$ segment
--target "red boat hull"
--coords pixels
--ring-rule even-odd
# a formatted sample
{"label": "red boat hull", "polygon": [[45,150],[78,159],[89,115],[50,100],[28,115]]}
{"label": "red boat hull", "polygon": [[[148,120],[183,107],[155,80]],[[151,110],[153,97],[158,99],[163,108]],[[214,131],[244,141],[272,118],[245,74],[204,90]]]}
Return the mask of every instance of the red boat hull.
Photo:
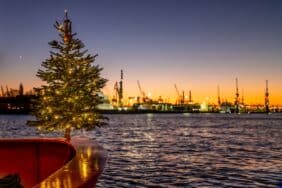
{"label": "red boat hull", "polygon": [[21,184],[25,187],[94,187],[100,174],[101,174],[105,165],[107,155],[103,148],[99,146],[94,142],[87,139],[82,139],[77,137],[73,139],[70,144],[62,139],[0,139],[0,178],[10,174],[19,174],[21,180]]}

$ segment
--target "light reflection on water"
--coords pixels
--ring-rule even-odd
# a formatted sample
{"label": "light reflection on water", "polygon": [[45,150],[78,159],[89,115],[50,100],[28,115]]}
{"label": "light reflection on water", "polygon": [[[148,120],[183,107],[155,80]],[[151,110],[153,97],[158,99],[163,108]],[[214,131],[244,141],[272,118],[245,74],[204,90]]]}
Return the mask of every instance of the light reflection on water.
{"label": "light reflection on water", "polygon": [[[141,114],[137,115],[107,115],[110,119],[109,125],[91,132],[85,133],[90,137],[94,137],[108,152],[108,162],[104,172],[98,182],[97,187],[196,187],[277,187],[282,178],[282,114],[243,114],[239,115],[221,114]],[[26,136],[39,135],[33,128],[19,128],[19,124],[32,117],[29,116],[8,116],[0,116],[0,124],[2,128],[0,132],[1,137]],[[80,130],[74,134],[81,134]]]}
{"label": "light reflection on water", "polygon": [[98,183],[97,187],[234,187],[276,187],[282,179],[282,115],[276,114],[271,115],[259,114],[254,114],[250,115],[244,114],[239,115],[211,114],[152,114],[148,115],[109,115],[110,119],[110,124],[106,127],[102,128],[95,132],[93,136],[109,151],[109,156],[108,163],[105,170]]}

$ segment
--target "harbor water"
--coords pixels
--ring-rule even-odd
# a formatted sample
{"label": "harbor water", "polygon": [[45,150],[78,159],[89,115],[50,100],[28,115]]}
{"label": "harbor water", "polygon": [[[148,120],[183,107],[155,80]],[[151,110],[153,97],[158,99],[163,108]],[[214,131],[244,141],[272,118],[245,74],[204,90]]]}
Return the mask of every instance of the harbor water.
{"label": "harbor water", "polygon": [[[282,114],[141,114],[119,115],[109,115],[109,125],[87,132],[75,131],[74,135],[83,134],[95,140],[108,151],[108,161],[106,167],[96,187],[162,187],[166,188],[183,187],[280,187],[282,182]],[[53,133],[46,135],[39,133],[35,128],[26,126],[25,122],[34,117],[23,115],[0,115],[0,134],[2,138],[45,136],[58,137],[60,133]]]}

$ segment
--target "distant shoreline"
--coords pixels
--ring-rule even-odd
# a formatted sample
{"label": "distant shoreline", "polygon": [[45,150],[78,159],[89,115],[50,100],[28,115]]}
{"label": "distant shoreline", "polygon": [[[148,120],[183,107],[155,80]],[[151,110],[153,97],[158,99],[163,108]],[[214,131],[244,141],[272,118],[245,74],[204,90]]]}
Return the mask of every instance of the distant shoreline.
{"label": "distant shoreline", "polygon": [[[150,108],[139,108],[142,104],[133,105],[132,107],[119,108],[99,109],[99,107],[97,111],[103,114],[146,114],[150,113],[157,114],[164,114],[195,113],[222,113],[220,114],[228,113],[226,114],[238,112],[234,107],[234,105],[228,104],[230,106],[224,106],[219,109],[215,106],[213,106],[207,111],[201,111],[199,104],[195,105],[185,104],[181,105],[162,103],[155,103],[153,104],[149,104]],[[20,95],[15,97],[0,97],[0,114],[10,114],[15,115],[19,114],[20,115],[24,114],[27,115],[31,114],[31,113],[34,108],[32,101],[38,97],[34,95]],[[245,114],[246,113],[268,113],[265,109],[256,107],[256,109],[248,109],[244,108],[241,110],[239,110],[239,113]],[[276,109],[270,109],[270,113],[277,113],[282,112],[281,107]]]}
{"label": "distant shoreline", "polygon": [[[110,110],[102,110],[104,111],[99,111],[100,113],[105,115],[110,114],[186,114],[184,113],[191,114],[238,114],[236,113],[229,113],[211,112],[195,112],[177,111],[160,111],[152,110],[128,111]],[[0,115],[33,115],[29,112],[31,111],[0,111]],[[269,114],[265,112],[241,112],[243,113],[238,113],[241,114]],[[282,113],[282,112],[270,112],[273,113]]]}

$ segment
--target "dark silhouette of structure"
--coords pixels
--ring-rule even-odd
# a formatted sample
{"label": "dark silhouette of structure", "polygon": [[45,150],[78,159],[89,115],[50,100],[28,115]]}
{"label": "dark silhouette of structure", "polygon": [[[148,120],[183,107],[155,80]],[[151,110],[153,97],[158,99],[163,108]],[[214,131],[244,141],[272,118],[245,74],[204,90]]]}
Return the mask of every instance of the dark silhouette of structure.
{"label": "dark silhouette of structure", "polygon": [[189,99],[188,103],[192,103],[193,102],[192,98],[192,94],[190,89],[189,91]]}
{"label": "dark silhouette of structure", "polygon": [[24,84],[20,83],[19,88],[19,95],[22,96],[24,95],[24,90],[23,85]]}
{"label": "dark silhouette of structure", "polygon": [[119,84],[118,97],[118,103],[120,107],[123,107],[123,70],[121,70],[121,74],[120,77],[121,75]]}
{"label": "dark silhouette of structure", "polygon": [[220,91],[220,86],[218,84],[217,89],[218,102],[217,100],[219,108],[220,108],[221,104]]}
{"label": "dark silhouette of structure", "polygon": [[269,105],[269,95],[268,84],[268,80],[266,80],[265,96],[265,112],[268,113],[270,112]]}
{"label": "dark silhouette of structure", "polygon": [[239,113],[239,94],[238,83],[238,79],[237,78],[235,79],[236,85],[236,89],[235,100],[234,104],[235,108],[235,111],[233,112],[238,113]]}
{"label": "dark silhouette of structure", "polygon": [[118,83],[119,82],[115,82],[114,89],[114,95],[112,100],[115,105],[119,107],[123,107],[123,70],[121,70],[120,78],[120,82]]}

